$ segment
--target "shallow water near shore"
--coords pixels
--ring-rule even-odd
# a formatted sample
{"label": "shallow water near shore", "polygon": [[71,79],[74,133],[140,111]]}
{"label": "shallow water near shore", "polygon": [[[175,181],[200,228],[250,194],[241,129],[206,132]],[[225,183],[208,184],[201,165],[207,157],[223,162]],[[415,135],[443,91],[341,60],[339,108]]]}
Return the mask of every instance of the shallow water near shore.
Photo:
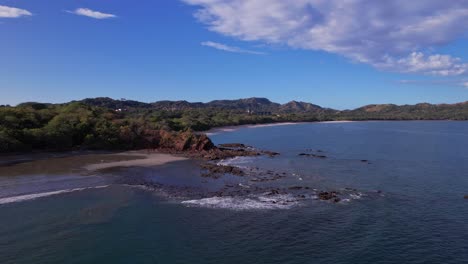
{"label": "shallow water near shore", "polygon": [[[278,157],[244,157],[220,162],[225,164],[284,173],[281,179],[261,182],[255,177],[226,176],[216,179],[202,177],[196,161],[182,160],[155,167],[135,167],[108,169],[88,174],[81,174],[74,170],[49,174],[44,172],[0,177],[0,219],[0,263],[466,263],[468,259],[468,200],[463,198],[468,192],[468,122],[422,122],[377,122],[317,123],[243,128],[210,135],[216,144],[237,142],[281,153]],[[339,191],[344,198],[338,203],[314,199],[315,190]],[[287,192],[270,195],[263,191],[269,188],[285,188]],[[158,188],[147,188],[141,183],[154,182]],[[223,188],[227,191],[225,195],[210,195]],[[298,155],[301,153],[327,156],[323,158]],[[35,194],[40,196],[21,200],[20,196]],[[307,195],[305,199],[294,200],[298,194]],[[256,188],[261,191],[236,193]],[[18,197],[17,202],[11,202],[11,197]]]}

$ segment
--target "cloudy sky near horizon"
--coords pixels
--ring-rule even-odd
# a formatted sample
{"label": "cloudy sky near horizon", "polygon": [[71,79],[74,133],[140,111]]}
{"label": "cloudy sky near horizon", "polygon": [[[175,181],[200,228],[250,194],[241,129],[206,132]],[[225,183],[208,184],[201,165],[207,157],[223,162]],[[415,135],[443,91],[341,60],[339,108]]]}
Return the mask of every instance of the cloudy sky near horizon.
{"label": "cloudy sky near horizon", "polygon": [[402,104],[423,102],[438,103],[468,101],[468,0],[394,0],[384,1],[362,0],[164,0],[119,1],[64,0],[0,0],[0,92],[0,104],[15,104],[26,101],[61,102],[89,97],[106,96],[144,101],[171,100],[208,101],[215,99],[231,99],[247,97],[267,97],[276,102],[299,100],[339,109],[350,108],[372,103],[391,103]]}

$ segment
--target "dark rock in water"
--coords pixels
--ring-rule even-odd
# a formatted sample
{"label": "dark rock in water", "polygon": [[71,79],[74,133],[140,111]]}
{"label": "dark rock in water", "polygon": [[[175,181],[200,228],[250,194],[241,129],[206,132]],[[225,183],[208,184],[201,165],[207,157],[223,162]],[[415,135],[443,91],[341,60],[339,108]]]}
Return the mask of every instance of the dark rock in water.
{"label": "dark rock in water", "polygon": [[209,163],[205,163],[201,165],[202,169],[206,170],[209,172],[203,174],[202,176],[206,177],[219,178],[220,175],[226,174],[230,174],[238,176],[244,176],[245,174],[243,170],[237,167],[232,166],[220,165]]}
{"label": "dark rock in water", "polygon": [[280,153],[271,151],[262,151],[261,153],[270,156],[268,157],[272,157],[280,155]]}
{"label": "dark rock in water", "polygon": [[468,199],[468,195],[466,195],[465,194],[464,199]]}
{"label": "dark rock in water", "polygon": [[300,153],[299,156],[304,156],[318,158],[326,158],[328,157],[324,155],[320,155],[305,153]]}
{"label": "dark rock in water", "polygon": [[267,195],[276,195],[280,194],[280,191],[278,189],[274,189],[270,191]]}
{"label": "dark rock in water", "polygon": [[327,158],[327,156],[323,155],[312,155],[313,157],[320,158]]}
{"label": "dark rock in water", "polygon": [[318,198],[321,200],[329,200],[337,198],[337,193],[335,192],[321,192],[318,194]]}
{"label": "dark rock in water", "polygon": [[293,187],[289,187],[288,189],[293,190],[300,190],[304,188],[301,186],[291,186]]}
{"label": "dark rock in water", "polygon": [[361,162],[366,163],[370,162],[369,161],[364,159],[362,160],[361,161]]}

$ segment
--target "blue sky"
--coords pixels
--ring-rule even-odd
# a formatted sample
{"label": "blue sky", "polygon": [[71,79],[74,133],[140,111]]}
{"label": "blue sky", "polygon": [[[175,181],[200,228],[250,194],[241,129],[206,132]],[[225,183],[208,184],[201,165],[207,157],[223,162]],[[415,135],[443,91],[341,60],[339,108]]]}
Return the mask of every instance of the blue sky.
{"label": "blue sky", "polygon": [[160,0],[120,1],[62,0],[0,0],[0,104],[15,104],[26,101],[63,102],[90,97],[105,96],[143,101],[172,100],[204,101],[253,97],[264,97],[282,103],[292,100],[308,101],[319,105],[341,109],[352,108],[373,103],[411,104],[420,102],[441,103],[454,103],[468,100],[468,0],[443,1],[435,0],[406,1],[394,0],[385,2],[365,0],[344,2],[336,0],[241,0]]}

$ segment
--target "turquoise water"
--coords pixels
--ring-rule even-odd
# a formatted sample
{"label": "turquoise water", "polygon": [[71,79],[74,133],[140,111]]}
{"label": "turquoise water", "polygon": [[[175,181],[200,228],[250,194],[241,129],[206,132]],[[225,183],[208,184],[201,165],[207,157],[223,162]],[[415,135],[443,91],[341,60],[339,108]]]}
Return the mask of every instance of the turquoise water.
{"label": "turquoise water", "polygon": [[[271,127],[246,128],[210,136],[216,143],[241,142],[260,148],[278,151],[281,155],[275,158],[252,158],[224,161],[231,164],[247,167],[256,167],[286,172],[288,176],[280,181],[266,183],[276,187],[298,185],[325,190],[357,189],[357,195],[345,202],[333,203],[309,199],[285,206],[262,207],[254,198],[236,197],[216,197],[208,202],[200,197],[179,197],[175,195],[163,195],[159,192],[118,184],[122,176],[147,178],[166,185],[184,187],[207,192],[227,184],[241,184],[251,189],[256,185],[247,178],[227,177],[216,180],[201,178],[194,162],[179,162],[156,168],[134,168],[112,172],[88,180],[97,186],[110,186],[103,188],[82,189],[26,201],[0,204],[0,263],[468,263],[468,200],[462,198],[468,193],[468,122],[357,122],[353,123],[321,123]],[[301,152],[319,151],[329,158],[321,159],[297,156]],[[23,189],[28,182],[22,176],[20,182]],[[31,183],[33,189],[41,189],[36,181]],[[1,188],[0,197],[5,197],[6,188]],[[42,175],[39,185],[48,184]]]}

